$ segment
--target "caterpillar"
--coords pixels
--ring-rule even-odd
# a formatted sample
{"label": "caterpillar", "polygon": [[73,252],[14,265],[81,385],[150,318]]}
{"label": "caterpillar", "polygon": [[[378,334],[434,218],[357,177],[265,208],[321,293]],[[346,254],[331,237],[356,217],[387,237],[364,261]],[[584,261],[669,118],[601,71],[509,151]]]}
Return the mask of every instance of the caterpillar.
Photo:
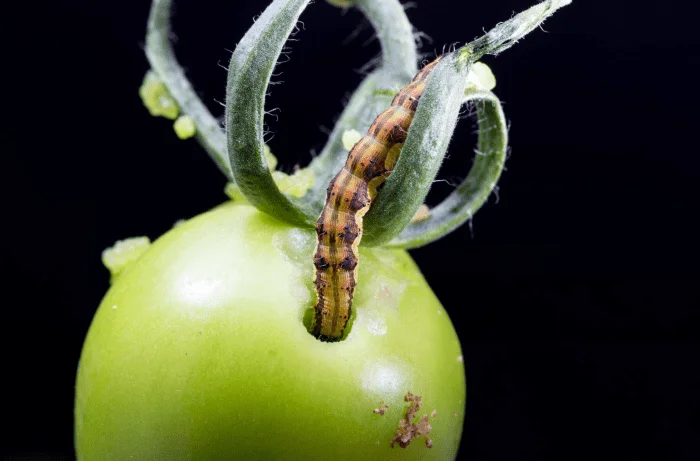
{"label": "caterpillar", "polygon": [[395,95],[390,106],[376,118],[365,136],[358,141],[350,151],[343,167],[331,181],[327,189],[325,205],[316,223],[317,245],[313,260],[316,271],[314,285],[317,298],[314,308],[314,321],[312,334],[319,339],[330,342],[340,340],[350,318],[353,296],[357,280],[357,268],[359,260],[358,247],[363,231],[363,219],[379,189],[391,172],[396,163],[422,94],[432,71],[442,57],[438,57],[419,71],[412,81]]}

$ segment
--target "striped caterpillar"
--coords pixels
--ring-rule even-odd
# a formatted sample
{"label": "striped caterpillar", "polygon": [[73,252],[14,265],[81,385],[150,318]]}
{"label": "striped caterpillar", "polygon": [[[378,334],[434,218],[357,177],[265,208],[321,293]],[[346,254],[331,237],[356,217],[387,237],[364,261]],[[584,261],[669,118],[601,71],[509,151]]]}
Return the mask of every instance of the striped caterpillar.
{"label": "striped caterpillar", "polygon": [[442,57],[438,57],[419,72],[408,85],[399,91],[392,101],[391,106],[377,117],[366,134],[350,151],[345,164],[338,174],[332,179],[327,190],[325,206],[316,224],[317,244],[314,260],[316,271],[314,283],[317,299],[314,309],[314,323],[312,334],[323,341],[335,341],[340,340],[350,317],[353,296],[357,278],[358,252],[363,226],[363,217],[369,209],[378,189],[390,174],[397,160],[420,99],[432,70]]}

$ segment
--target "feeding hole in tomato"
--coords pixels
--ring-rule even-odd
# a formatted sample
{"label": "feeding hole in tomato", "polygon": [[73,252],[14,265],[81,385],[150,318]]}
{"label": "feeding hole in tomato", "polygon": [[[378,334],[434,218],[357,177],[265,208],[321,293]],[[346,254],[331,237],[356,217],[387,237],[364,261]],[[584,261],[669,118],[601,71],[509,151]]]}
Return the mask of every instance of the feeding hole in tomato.
{"label": "feeding hole in tomato", "polygon": [[[309,334],[313,335],[313,331],[315,322],[315,312],[313,306],[309,306],[308,308],[304,310],[302,318],[302,322],[304,326]],[[317,338],[319,340],[323,342],[335,342],[344,341],[349,335],[352,329],[356,316],[355,309],[352,309],[346,326],[340,339],[336,340],[329,341],[323,337]]]}

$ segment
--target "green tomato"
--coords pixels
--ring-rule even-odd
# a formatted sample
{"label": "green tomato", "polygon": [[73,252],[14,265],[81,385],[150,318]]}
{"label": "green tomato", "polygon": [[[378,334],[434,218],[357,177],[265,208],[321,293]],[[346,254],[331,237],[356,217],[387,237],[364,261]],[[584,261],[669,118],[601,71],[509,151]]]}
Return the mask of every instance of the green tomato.
{"label": "green tomato", "polygon": [[[459,445],[465,406],[465,378],[459,341],[448,316],[408,254],[402,250],[362,248],[350,333],[341,342],[327,343],[315,339],[307,330],[315,296],[312,285],[315,231],[291,227],[247,205],[229,202],[174,228],[160,238],[119,275],[101,303],[84,344],[77,377],[75,413],[76,451],[80,460],[381,460],[454,460]],[[423,406],[412,422],[427,414],[433,448],[428,448],[424,437],[415,438],[406,448],[389,446],[409,405],[403,398],[409,392],[422,397]]]}

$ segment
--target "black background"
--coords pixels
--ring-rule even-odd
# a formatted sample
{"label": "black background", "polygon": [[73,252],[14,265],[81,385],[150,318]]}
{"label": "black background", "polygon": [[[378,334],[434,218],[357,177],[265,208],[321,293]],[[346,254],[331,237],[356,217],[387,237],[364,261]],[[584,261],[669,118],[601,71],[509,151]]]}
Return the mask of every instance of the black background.
{"label": "black background", "polygon": [[[509,120],[512,154],[500,184],[499,203],[492,198],[468,227],[412,253],[453,319],[463,344],[469,395],[461,457],[474,460],[605,459],[696,459],[700,421],[698,365],[698,208],[697,96],[698,44],[692,12],[677,2],[597,2],[578,0],[502,56],[485,58],[497,76],[497,89]],[[2,446],[6,455],[73,457],[72,407],[74,375],[84,334],[109,281],[99,253],[118,239],[136,235],[160,236],[178,219],[192,217],[223,201],[224,179],[195,141],[178,141],[168,120],[150,118],[136,93],[147,67],[142,47],[149,2],[132,0],[111,3],[88,0],[9,3],[2,14],[3,90],[0,173],[3,208],[1,222],[2,303],[5,351]],[[275,134],[270,146],[287,171],[320,150],[345,98],[362,79],[357,70],[379,51],[369,28],[343,44],[362,19],[355,10],[345,14],[319,0],[301,16],[306,26],[292,45],[291,61],[280,66],[284,84],[273,87],[268,106],[281,108],[280,119],[266,120]],[[203,99],[217,115],[223,112],[225,71],[218,67],[268,1],[175,1],[176,52]],[[486,1],[418,0],[408,13],[415,27],[433,38],[421,48],[431,57],[446,44],[468,41],[496,23],[533,4],[531,0]],[[466,175],[474,147],[473,120],[461,121],[440,177],[453,182]],[[430,195],[433,203],[452,189],[441,181]]]}

